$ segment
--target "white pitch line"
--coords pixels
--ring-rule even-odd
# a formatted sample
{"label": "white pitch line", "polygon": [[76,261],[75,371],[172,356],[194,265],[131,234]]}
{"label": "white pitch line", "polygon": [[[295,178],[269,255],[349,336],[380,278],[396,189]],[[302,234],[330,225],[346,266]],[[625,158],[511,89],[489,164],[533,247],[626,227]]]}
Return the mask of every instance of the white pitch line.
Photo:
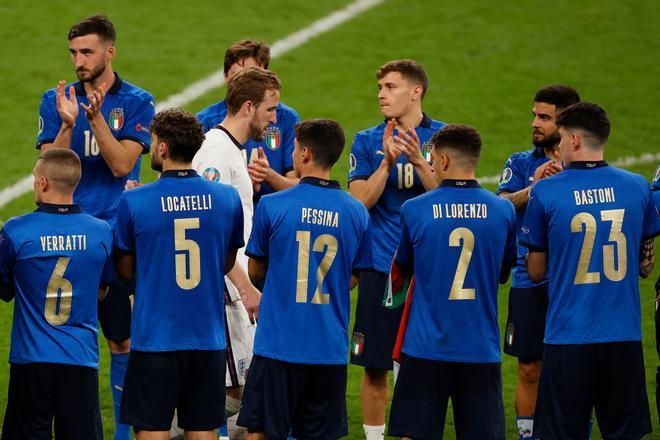
{"label": "white pitch line", "polygon": [[[271,58],[276,58],[304,44],[310,40],[339,26],[360,14],[382,3],[385,0],[356,0],[345,7],[330,14],[312,23],[306,27],[275,42],[271,47]],[[190,85],[178,93],[168,97],[156,106],[157,112],[166,108],[184,106],[214,89],[220,87],[224,84],[223,69],[219,69],[206,77]],[[32,190],[33,177],[30,175],[23,178],[14,184],[0,191],[0,209],[15,199],[27,193]]]}
{"label": "white pitch line", "polygon": [[[619,158],[609,162],[611,165],[624,168],[636,165],[648,163],[653,162],[660,162],[660,153],[645,153],[639,156],[628,156]],[[501,175],[495,175],[493,176],[489,176],[478,178],[478,182],[485,184],[498,184]]]}

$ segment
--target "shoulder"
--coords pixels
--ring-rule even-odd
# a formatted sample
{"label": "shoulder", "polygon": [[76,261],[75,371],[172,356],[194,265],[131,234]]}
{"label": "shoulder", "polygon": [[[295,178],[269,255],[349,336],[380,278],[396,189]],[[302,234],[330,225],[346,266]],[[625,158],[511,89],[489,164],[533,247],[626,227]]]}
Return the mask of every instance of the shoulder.
{"label": "shoulder", "polygon": [[226,113],[226,104],[224,100],[217,103],[211,105],[198,112],[197,115],[200,121],[203,121],[208,118],[217,116],[217,115]]}
{"label": "shoulder", "polygon": [[534,149],[527,150],[516,152],[510,155],[506,162],[506,166],[517,166],[530,160],[533,156]]}
{"label": "shoulder", "polygon": [[363,144],[368,145],[374,142],[377,142],[377,145],[380,145],[384,131],[385,127],[385,122],[361,131],[357,132],[354,138],[354,144]]}
{"label": "shoulder", "polygon": [[511,216],[515,219],[515,207],[511,201],[503,197],[494,194],[484,188],[481,188],[482,195],[488,203],[495,207],[499,210],[506,216]]}
{"label": "shoulder", "polygon": [[144,101],[148,102],[150,101],[154,101],[154,97],[150,92],[122,79],[122,85],[118,92],[122,95],[128,96],[138,101]]}
{"label": "shoulder", "polygon": [[105,221],[94,217],[85,213],[80,214],[81,221],[85,223],[96,231],[100,234],[112,235],[112,229],[110,225]]}
{"label": "shoulder", "polygon": [[278,119],[282,119],[294,123],[300,120],[299,114],[292,108],[281,102],[277,106]]}
{"label": "shoulder", "polygon": [[431,128],[434,132],[441,129],[448,124],[445,124],[447,123],[441,121],[432,119],[431,122]]}

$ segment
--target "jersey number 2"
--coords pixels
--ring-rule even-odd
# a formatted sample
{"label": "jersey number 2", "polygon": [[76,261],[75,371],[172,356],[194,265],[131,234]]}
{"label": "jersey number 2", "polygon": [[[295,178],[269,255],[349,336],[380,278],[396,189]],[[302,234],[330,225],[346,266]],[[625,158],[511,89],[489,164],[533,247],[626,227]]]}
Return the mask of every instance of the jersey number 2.
{"label": "jersey number 2", "polygon": [[[321,252],[325,251],[323,258],[317,270],[317,286],[311,301],[314,304],[329,304],[329,294],[322,292],[322,288],[323,282],[336,256],[338,248],[338,243],[336,238],[329,234],[324,234],[317,237],[314,241],[312,250],[315,252]],[[297,282],[296,291],[296,302],[305,304],[308,300],[308,279],[311,231],[296,231],[296,239],[298,246]]]}
{"label": "jersey number 2", "polygon": [[468,228],[460,227],[453,230],[449,236],[449,247],[461,247],[461,251],[455,274],[450,291],[449,300],[475,300],[475,288],[463,288],[468,268],[474,248],[475,240],[473,233]]}

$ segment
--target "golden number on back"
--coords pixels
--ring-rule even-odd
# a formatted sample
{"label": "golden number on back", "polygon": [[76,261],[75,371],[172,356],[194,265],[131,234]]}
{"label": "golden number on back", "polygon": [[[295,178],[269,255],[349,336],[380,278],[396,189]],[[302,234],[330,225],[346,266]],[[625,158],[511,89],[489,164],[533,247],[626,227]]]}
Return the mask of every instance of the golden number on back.
{"label": "golden number on back", "polygon": [[455,274],[450,291],[449,300],[475,300],[475,288],[463,288],[469,264],[474,250],[475,240],[473,233],[468,228],[460,227],[453,230],[449,236],[449,247],[461,247],[461,251]]}
{"label": "golden number on back", "polygon": [[[317,286],[311,301],[314,304],[329,304],[329,294],[322,292],[322,288],[323,282],[336,256],[338,248],[338,243],[336,238],[329,234],[322,234],[314,240],[313,247],[314,252],[325,252],[316,274],[317,282]],[[308,293],[309,259],[310,251],[311,231],[296,231],[296,239],[298,246],[297,281],[296,286],[296,302],[303,303],[307,303]]]}
{"label": "golden number on back", "polygon": [[48,283],[46,292],[45,313],[45,317],[48,322],[53,325],[61,325],[66,323],[70,317],[73,289],[71,282],[63,278],[65,272],[70,261],[70,257],[59,257],[57,261]]}
{"label": "golden number on back", "polygon": [[198,286],[201,280],[200,255],[200,249],[198,244],[193,240],[186,238],[186,231],[190,229],[199,229],[199,218],[174,219],[174,242],[175,251],[180,251],[186,253],[175,253],[175,268],[177,285],[184,290],[191,290]]}

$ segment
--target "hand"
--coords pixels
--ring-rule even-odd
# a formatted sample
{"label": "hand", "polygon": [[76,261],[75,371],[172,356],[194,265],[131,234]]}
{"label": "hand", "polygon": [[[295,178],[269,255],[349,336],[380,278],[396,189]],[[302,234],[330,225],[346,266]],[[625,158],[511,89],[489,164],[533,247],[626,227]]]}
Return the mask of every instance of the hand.
{"label": "hand", "polygon": [[400,146],[396,142],[393,134],[396,123],[395,119],[390,119],[387,123],[384,131],[382,145],[383,146],[384,160],[390,168],[393,166],[404,151],[404,149]]}
{"label": "hand", "polygon": [[258,147],[258,157],[252,162],[248,166],[248,172],[253,183],[253,185],[262,183],[267,180],[272,170],[270,167],[268,160],[262,147]]}
{"label": "hand", "polygon": [[126,190],[128,190],[139,187],[145,185],[142,183],[140,183],[136,180],[127,180],[124,188]]}
{"label": "hand", "polygon": [[240,294],[241,300],[248,314],[251,323],[255,324],[258,319],[259,309],[262,293],[251,284],[249,284]]}
{"label": "hand", "polygon": [[94,90],[91,94],[87,95],[89,102],[89,106],[82,103],[79,105],[85,110],[86,114],[86,118],[91,121],[95,118],[102,117],[101,112],[101,107],[104,101],[105,93],[106,83],[103,83],[98,89]]}
{"label": "hand", "polygon": [[410,163],[414,165],[418,165],[423,163],[427,163],[421,152],[419,139],[414,129],[412,128],[407,128],[403,131],[400,130],[396,138],[397,143],[403,148],[403,152],[407,157]]}
{"label": "hand", "polygon": [[553,161],[549,161],[540,165],[534,172],[532,184],[534,184],[541,179],[549,177],[562,171],[561,165]]}
{"label": "hand", "polygon": [[66,97],[65,90],[65,81],[61,80],[58,83],[56,98],[56,108],[64,124],[72,128],[79,113],[78,105],[74,86],[69,86],[69,98]]}

